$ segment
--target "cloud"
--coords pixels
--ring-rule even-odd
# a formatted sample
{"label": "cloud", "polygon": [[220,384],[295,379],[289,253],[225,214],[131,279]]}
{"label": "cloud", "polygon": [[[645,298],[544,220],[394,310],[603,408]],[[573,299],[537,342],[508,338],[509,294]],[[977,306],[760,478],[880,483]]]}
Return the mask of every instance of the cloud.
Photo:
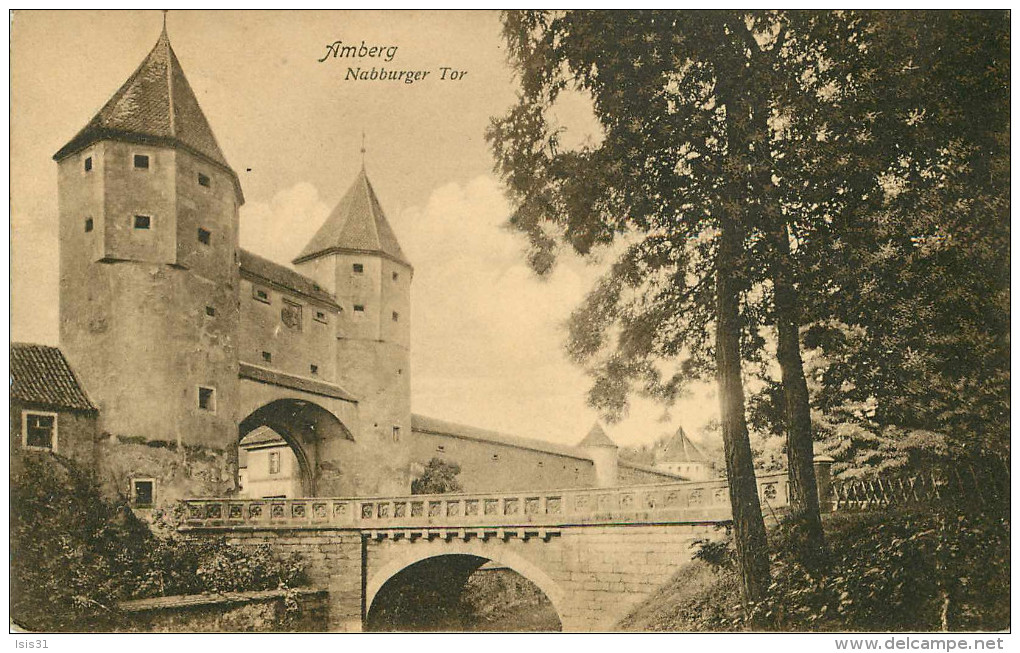
{"label": "cloud", "polygon": [[320,197],[315,185],[305,182],[301,182],[289,188],[280,191],[268,202],[250,202],[241,207],[240,214],[240,234],[239,239],[241,247],[282,264],[289,265],[305,246],[328,216],[330,208]]}

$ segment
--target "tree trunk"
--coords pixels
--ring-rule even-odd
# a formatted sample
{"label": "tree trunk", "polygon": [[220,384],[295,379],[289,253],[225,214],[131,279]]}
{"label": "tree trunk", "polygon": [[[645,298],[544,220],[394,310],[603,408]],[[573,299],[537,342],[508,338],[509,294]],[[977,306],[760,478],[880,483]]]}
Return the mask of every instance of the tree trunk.
{"label": "tree trunk", "polygon": [[797,291],[792,281],[789,240],[786,225],[774,222],[772,229],[772,276],[774,289],[776,322],[778,337],[777,357],[781,370],[787,430],[787,459],[790,488],[790,509],[796,525],[800,528],[808,551],[820,552],[824,546],[824,537],[821,523],[818,492],[813,463],[814,454],[808,389],[803,369],[799,338],[799,311]]}
{"label": "tree trunk", "polygon": [[734,225],[725,219],[722,229],[716,265],[717,319],[716,348],[717,371],[720,400],[720,411],[735,542],[745,601],[755,603],[762,599],[770,583],[770,572],[765,528],[758,493],[744,410],[744,394],[741,375],[739,297],[734,272],[740,241]]}
{"label": "tree trunk", "polygon": [[740,352],[741,324],[739,304],[740,283],[738,275],[743,257],[744,242],[741,219],[746,206],[748,184],[746,155],[748,151],[748,104],[734,85],[744,64],[739,57],[728,65],[733,74],[721,71],[716,78],[716,91],[721,104],[726,107],[726,120],[728,169],[734,172],[727,178],[719,208],[719,243],[716,262],[716,358],[720,403],[720,413],[736,550],[745,601],[750,605],[764,598],[771,581],[766,533],[759,498],[745,414]]}

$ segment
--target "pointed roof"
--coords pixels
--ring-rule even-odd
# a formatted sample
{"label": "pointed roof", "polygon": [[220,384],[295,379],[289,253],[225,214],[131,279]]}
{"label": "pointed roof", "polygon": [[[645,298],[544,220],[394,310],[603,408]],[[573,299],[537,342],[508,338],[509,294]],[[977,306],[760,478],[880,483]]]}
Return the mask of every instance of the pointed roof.
{"label": "pointed roof", "polygon": [[599,423],[596,422],[588,433],[577,446],[580,447],[606,447],[619,448],[609,437]]}
{"label": "pointed roof", "polygon": [[663,447],[660,455],[656,456],[656,462],[684,462],[707,463],[708,459],[694,444],[687,436],[682,427],[680,427],[673,436]]}
{"label": "pointed roof", "polygon": [[395,235],[386,218],[363,166],[354,182],[321,227],[294,261],[295,264],[333,253],[367,253],[380,255],[407,266],[411,267],[398,242]]}
{"label": "pointed roof", "polygon": [[113,139],[178,147],[192,152],[233,173],[222,152],[207,120],[172,48],[164,25],[156,44],[135,71],[86,126],[52,157],[58,161],[102,139]]}

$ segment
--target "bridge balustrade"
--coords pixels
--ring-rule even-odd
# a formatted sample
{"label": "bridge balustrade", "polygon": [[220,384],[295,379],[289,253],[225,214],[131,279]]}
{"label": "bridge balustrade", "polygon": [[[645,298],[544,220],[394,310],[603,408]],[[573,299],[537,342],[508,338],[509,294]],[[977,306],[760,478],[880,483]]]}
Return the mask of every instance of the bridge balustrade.
{"label": "bridge balustrade", "polygon": [[[367,498],[328,498],[262,499],[221,498],[187,500],[184,526],[194,528],[328,528],[369,530],[437,527],[473,528],[490,526],[504,528],[535,526],[551,527],[589,524],[706,522],[727,521],[731,514],[727,480],[646,485],[611,488],[580,488],[534,492],[519,492],[419,495]],[[765,511],[788,506],[789,486],[786,472],[758,476],[759,497]]]}

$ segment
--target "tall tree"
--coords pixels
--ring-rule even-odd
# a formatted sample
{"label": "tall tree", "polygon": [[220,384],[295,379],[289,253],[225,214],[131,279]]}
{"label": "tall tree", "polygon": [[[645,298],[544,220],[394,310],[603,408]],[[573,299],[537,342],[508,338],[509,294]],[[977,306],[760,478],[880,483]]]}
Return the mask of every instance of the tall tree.
{"label": "tall tree", "polygon": [[[515,207],[509,224],[530,236],[530,263],[540,273],[551,269],[558,245],[566,244],[584,256],[621,241],[626,249],[571,319],[569,352],[596,376],[589,401],[611,411],[624,410],[632,385],[665,400],[675,398],[688,381],[715,369],[719,381],[722,427],[737,550],[747,600],[759,600],[769,585],[767,546],[745,419],[741,360],[759,349],[756,332],[748,327],[752,259],[747,255],[749,159],[754,150],[744,42],[737,32],[747,29],[742,13],[690,13],[630,12],[623,14],[525,12],[505,15],[505,36],[522,84],[518,102],[505,117],[494,121],[488,135]],[[548,115],[563,90],[572,87],[589,94],[603,133],[600,144],[562,151],[558,131]],[[716,328],[714,344],[706,337],[711,324]]]}

